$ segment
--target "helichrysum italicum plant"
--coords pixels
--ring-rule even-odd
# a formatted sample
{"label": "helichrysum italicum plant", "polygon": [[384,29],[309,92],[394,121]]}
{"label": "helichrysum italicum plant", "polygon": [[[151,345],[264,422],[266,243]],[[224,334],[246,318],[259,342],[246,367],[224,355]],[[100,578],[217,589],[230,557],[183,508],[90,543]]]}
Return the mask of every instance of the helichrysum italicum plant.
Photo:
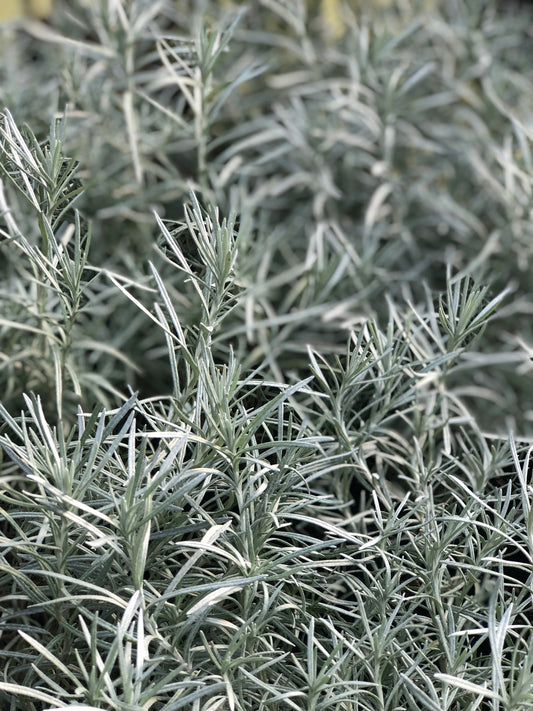
{"label": "helichrysum italicum plant", "polygon": [[[105,377],[106,359],[114,368],[128,364],[128,358],[113,348],[107,337],[101,342],[87,337],[82,324],[99,313],[91,302],[100,291],[87,264],[91,230],[74,207],[83,189],[77,176],[78,162],[63,155],[64,119],[53,120],[49,137],[42,146],[29,129],[20,131],[7,109],[0,124],[0,170],[1,176],[0,207],[5,225],[0,234],[0,252],[3,258],[0,314],[2,358],[0,376],[4,405],[20,408],[22,393],[33,391],[43,396],[48,412],[52,411],[62,421],[65,407],[71,412],[75,402],[109,402],[109,397],[115,399],[118,392]],[[94,373],[91,361],[99,363],[101,370]]]}
{"label": "helichrysum italicum plant", "polygon": [[79,711],[332,709],[336,711],[522,709],[531,707],[531,609],[530,362],[530,89],[525,15],[504,14],[492,3],[391,3],[388,9],[365,3],[255,2],[251,4],[107,1],[56,6],[48,25],[28,25],[31,39],[8,26],[9,42],[2,43],[0,153],[0,702],[10,711],[70,708]]}

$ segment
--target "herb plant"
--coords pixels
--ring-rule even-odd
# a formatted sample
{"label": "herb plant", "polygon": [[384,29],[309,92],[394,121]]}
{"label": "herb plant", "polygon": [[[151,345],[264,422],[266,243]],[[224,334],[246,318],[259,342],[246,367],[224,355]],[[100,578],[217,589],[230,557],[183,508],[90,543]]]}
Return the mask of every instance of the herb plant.
{"label": "herb plant", "polygon": [[5,711],[216,711],[400,711],[526,711],[533,702],[531,448],[531,105],[529,9],[509,12],[492,2],[306,3],[302,0],[193,3],[145,0],[57,1],[48,22],[0,26],[0,453],[0,702]]}

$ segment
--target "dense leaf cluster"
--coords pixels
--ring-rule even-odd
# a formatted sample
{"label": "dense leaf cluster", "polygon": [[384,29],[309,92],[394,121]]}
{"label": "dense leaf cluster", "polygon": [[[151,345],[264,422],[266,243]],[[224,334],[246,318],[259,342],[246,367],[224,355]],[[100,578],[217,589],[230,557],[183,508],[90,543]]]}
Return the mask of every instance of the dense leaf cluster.
{"label": "dense leaf cluster", "polygon": [[0,700],[7,711],[149,711],[416,710],[529,709],[533,700],[531,451],[532,157],[529,12],[505,13],[492,2],[419,2],[335,4],[335,33],[312,2],[257,0],[246,7],[225,2],[58,2],[49,23],[0,28],[0,362]]}

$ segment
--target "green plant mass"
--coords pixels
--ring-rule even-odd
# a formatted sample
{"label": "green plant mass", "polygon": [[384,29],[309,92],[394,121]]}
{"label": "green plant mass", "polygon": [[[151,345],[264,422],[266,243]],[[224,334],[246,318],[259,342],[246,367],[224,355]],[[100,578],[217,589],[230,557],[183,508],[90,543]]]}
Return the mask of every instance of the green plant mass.
{"label": "green plant mass", "polygon": [[172,0],[55,0],[44,18],[0,24],[0,707],[2,711],[522,711],[533,708],[532,320],[533,306],[533,107],[531,10],[489,0],[347,2]]}

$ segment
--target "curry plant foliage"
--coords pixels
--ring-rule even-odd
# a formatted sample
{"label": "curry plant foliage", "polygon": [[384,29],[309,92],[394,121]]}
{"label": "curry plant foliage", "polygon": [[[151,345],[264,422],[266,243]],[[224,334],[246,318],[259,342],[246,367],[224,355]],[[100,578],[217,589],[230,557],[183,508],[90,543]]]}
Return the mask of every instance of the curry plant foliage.
{"label": "curry plant foliage", "polygon": [[265,711],[526,710],[532,704],[531,599],[533,528],[531,506],[531,149],[528,11],[509,13],[491,2],[306,3],[295,0],[242,3],[102,0],[64,4],[58,1],[47,24],[1,27],[0,209],[0,703],[7,711],[178,711]]}

